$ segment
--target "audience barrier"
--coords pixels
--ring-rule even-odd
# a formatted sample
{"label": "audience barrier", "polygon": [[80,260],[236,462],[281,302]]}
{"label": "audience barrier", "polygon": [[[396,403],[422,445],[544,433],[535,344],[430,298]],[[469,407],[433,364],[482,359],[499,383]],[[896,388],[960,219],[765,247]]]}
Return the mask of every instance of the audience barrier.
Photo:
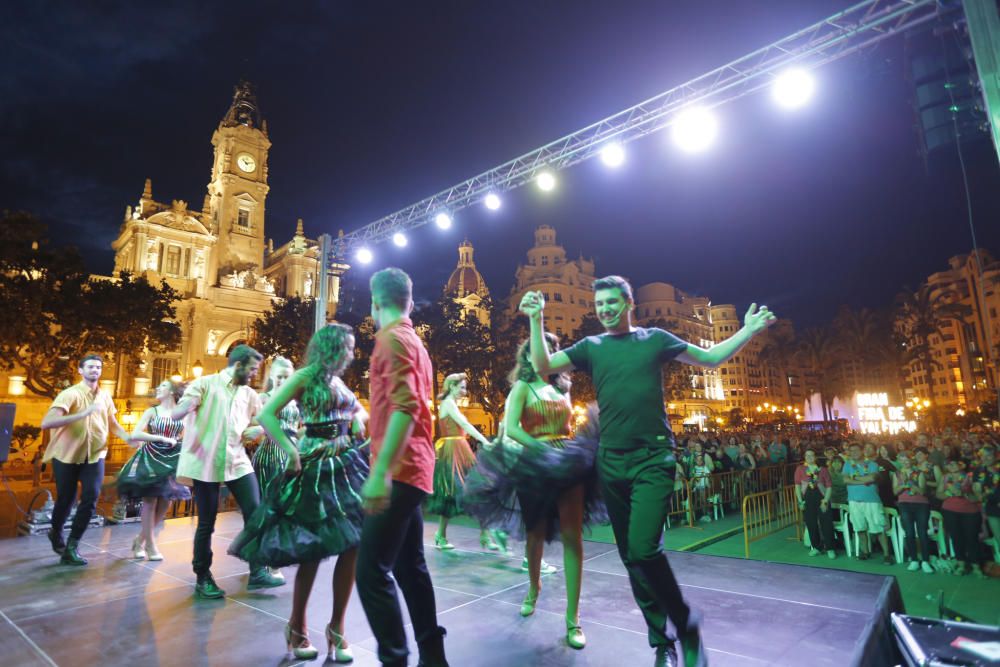
{"label": "audience barrier", "polygon": [[780,530],[794,525],[796,529],[796,540],[802,540],[801,512],[795,494],[794,485],[788,485],[776,489],[750,494],[742,499],[742,512],[745,552],[745,557],[750,558],[750,543],[759,540]]}

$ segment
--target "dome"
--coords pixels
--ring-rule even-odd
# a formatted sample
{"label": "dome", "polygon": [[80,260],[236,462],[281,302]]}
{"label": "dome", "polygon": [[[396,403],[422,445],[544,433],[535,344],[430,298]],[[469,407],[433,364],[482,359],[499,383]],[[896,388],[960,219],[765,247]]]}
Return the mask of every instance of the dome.
{"label": "dome", "polygon": [[450,277],[445,287],[445,293],[457,298],[462,298],[469,294],[474,293],[484,296],[488,295],[488,289],[484,280],[476,268],[473,259],[473,246],[467,239],[459,247],[459,262]]}

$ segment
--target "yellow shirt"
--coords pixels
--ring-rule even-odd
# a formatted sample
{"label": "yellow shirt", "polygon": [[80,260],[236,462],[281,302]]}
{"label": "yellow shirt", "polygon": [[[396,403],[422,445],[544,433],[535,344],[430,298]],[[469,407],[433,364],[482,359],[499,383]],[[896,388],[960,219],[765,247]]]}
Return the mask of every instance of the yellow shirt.
{"label": "yellow shirt", "polygon": [[51,439],[42,461],[54,459],[63,463],[72,464],[93,463],[106,457],[110,416],[117,412],[110,394],[104,389],[91,390],[83,381],[64,390],[57,395],[50,408],[60,408],[67,414],[79,413],[96,402],[100,407],[87,417],[61,427],[53,429]]}
{"label": "yellow shirt", "polygon": [[227,368],[217,374],[204,376],[192,382],[185,391],[181,401],[193,399],[197,408],[185,416],[183,441],[176,478],[184,484],[194,480],[213,482],[232,481],[253,472],[253,467],[242,442],[242,434],[250,426],[252,419],[261,411],[261,402],[256,391],[248,385],[237,385],[232,382],[232,370]]}

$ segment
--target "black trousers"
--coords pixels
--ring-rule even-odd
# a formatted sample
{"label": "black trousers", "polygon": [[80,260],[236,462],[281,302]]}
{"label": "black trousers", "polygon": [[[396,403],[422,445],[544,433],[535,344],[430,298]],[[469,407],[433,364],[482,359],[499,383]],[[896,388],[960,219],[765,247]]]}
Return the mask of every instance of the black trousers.
{"label": "black trousers", "polygon": [[[898,502],[898,508],[899,516],[903,526],[905,537],[905,555],[908,560],[930,561],[930,540],[928,534],[928,528],[930,513],[930,504],[915,502]],[[918,538],[920,546],[920,557],[917,556],[916,547]]]}
{"label": "black trousers", "polygon": [[[221,483],[194,480],[193,495],[197,510],[198,518],[194,541],[193,570],[199,577],[209,572],[213,559],[211,544],[211,537],[214,531],[218,510]],[[255,473],[250,473],[235,480],[224,482],[240,508],[245,524],[260,503],[260,491]],[[251,574],[259,570],[260,566],[250,563]]]}
{"label": "black trousers", "polygon": [[674,643],[666,632],[666,621],[668,617],[682,637],[689,632],[691,611],[685,602],[661,545],[668,500],[673,492],[676,461],[672,449],[660,447],[645,447],[628,450],[611,450],[602,446],[598,453],[598,472],[601,489],[608,511],[620,556],[628,572],[633,595],[646,621],[650,646],[656,647]]}
{"label": "black trousers", "polygon": [[803,496],[805,504],[803,516],[809,535],[811,547],[818,550],[829,551],[834,549],[834,531],[832,515],[832,509],[828,506],[824,512],[821,508],[821,502],[823,498],[823,494],[818,488],[808,487]]}
{"label": "black trousers", "polygon": [[69,538],[77,540],[81,538],[94,514],[100,493],[104,475],[104,458],[95,462],[79,464],[66,463],[53,459],[52,465],[57,494],[52,515],[52,528],[57,532],[61,532],[73,503],[77,495],[77,485],[81,487],[80,498],[70,531]]}
{"label": "black trousers", "polygon": [[980,512],[970,513],[958,512],[943,510],[942,514],[946,535],[951,539],[956,559],[970,565],[979,564],[979,535],[981,524],[981,516]]}
{"label": "black trousers", "polygon": [[429,654],[435,646],[440,647],[443,633],[437,623],[435,595],[423,552],[423,521],[421,503],[427,493],[413,486],[394,480],[388,509],[380,514],[366,516],[363,524],[357,562],[356,579],[359,596],[378,645],[377,654],[382,664],[406,666],[408,650],[402,615],[395,584],[402,590],[422,658],[430,664],[443,663],[443,647],[439,656]]}

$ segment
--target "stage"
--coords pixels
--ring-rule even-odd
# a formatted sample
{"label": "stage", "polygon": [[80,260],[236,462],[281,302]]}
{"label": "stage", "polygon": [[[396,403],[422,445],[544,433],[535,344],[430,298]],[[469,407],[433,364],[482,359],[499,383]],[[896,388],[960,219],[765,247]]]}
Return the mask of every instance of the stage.
{"label": "stage", "polygon": [[[131,561],[130,544],[139,529],[138,523],[89,529],[80,552],[91,561],[85,568],[61,566],[43,535],[0,540],[0,651],[4,665],[116,666],[275,665],[323,664],[326,648],[322,630],[330,615],[332,560],[322,564],[308,609],[312,640],[322,649],[320,658],[310,663],[285,659],[282,630],[289,611],[294,567],[283,570],[290,584],[266,591],[246,592],[246,564],[225,554],[226,546],[242,525],[237,512],[220,514],[214,539],[214,575],[229,597],[219,601],[193,600],[194,577],[190,565],[194,524],[191,518],[170,519],[158,539],[164,562]],[[630,667],[653,664],[642,617],[632,599],[627,577],[613,545],[586,541],[581,620],[589,645],[580,652],[564,644],[564,594],[560,545],[547,546],[545,559],[561,570],[545,577],[535,616],[523,618],[517,613],[528,584],[519,556],[504,558],[479,548],[477,531],[455,525],[448,530],[456,550],[442,553],[431,546],[434,524],[425,525],[426,554],[436,589],[440,623],[447,628],[446,649],[452,667],[563,666],[573,665]],[[890,645],[888,613],[900,610],[899,591],[892,577],[673,552],[668,555],[688,600],[705,614],[703,632],[711,665],[860,665],[862,652]],[[359,667],[377,665],[374,642],[355,591],[347,614],[346,631]],[[411,638],[411,665],[417,662]]]}

